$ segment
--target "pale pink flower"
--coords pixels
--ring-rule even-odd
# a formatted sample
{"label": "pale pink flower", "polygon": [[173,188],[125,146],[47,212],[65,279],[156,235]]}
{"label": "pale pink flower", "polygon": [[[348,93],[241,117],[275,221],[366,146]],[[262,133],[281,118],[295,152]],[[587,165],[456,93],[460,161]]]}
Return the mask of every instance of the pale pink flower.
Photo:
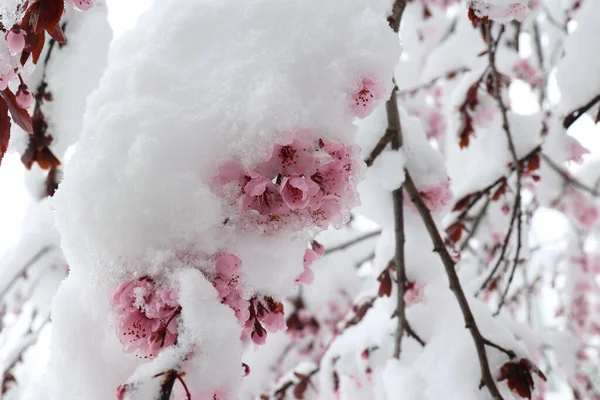
{"label": "pale pink flower", "polygon": [[250,180],[246,184],[243,189],[245,193],[242,206],[243,208],[252,209],[259,212],[262,215],[266,215],[279,214],[285,210],[285,205],[277,186],[270,181],[266,179],[261,175],[253,171],[249,171],[249,176]]}
{"label": "pale pink flower", "polygon": [[22,109],[27,109],[31,107],[34,101],[34,97],[25,84],[21,84],[18,89],[16,96],[16,101],[19,107],[24,108]]}
{"label": "pale pink flower", "polygon": [[157,289],[151,278],[144,277],[139,279],[123,282],[112,293],[110,302],[116,315],[117,323],[117,335],[123,346],[125,352],[137,351],[140,356],[147,357],[155,357],[161,349],[175,343],[177,336],[177,318],[181,310],[179,306],[175,292],[167,288]]}
{"label": "pale pink flower", "polygon": [[320,189],[318,185],[313,181],[302,176],[288,176],[283,178],[280,189],[280,193],[285,203],[291,210],[302,209],[306,208],[314,197],[316,196]]}
{"label": "pale pink flower", "polygon": [[314,274],[312,270],[310,269],[305,269],[301,275],[296,278],[295,283],[298,284],[311,284],[314,280]]}
{"label": "pale pink flower", "polygon": [[568,160],[573,161],[577,163],[583,163],[583,155],[591,153],[590,151],[576,140],[570,137],[569,138],[569,156]]}
{"label": "pale pink flower", "polygon": [[216,260],[216,270],[220,277],[224,279],[230,279],[239,269],[242,263],[240,259],[236,256],[232,254],[223,254],[218,256]]}
{"label": "pale pink flower", "polygon": [[284,315],[280,313],[271,312],[266,314],[262,320],[264,324],[266,329],[270,332],[274,332],[281,331],[285,330],[287,327]]}
{"label": "pale pink flower", "polygon": [[0,91],[7,89],[8,85],[15,77],[16,76],[13,71],[7,71],[7,72],[0,74]]}
{"label": "pale pink flower", "polygon": [[360,118],[364,118],[370,115],[379,102],[383,98],[384,94],[382,85],[366,77],[357,85],[356,91],[352,92],[350,98],[350,107],[353,115]]}
{"label": "pale pink flower", "polygon": [[20,26],[15,25],[5,36],[8,45],[9,51],[13,54],[17,54],[22,52],[26,44],[26,32],[18,27]]}
{"label": "pale pink flower", "polygon": [[218,175],[213,179],[213,184],[217,189],[221,189],[225,185],[232,182],[237,182],[241,183],[243,179],[244,175],[244,170],[240,163],[236,161],[228,161],[221,164],[218,169],[219,171]]}
{"label": "pale pink flower", "polygon": [[260,165],[259,170],[264,176],[270,177],[274,177],[278,174],[287,175],[296,174],[300,175],[305,174],[311,174],[315,160],[312,151],[312,133],[305,131],[301,131],[288,143],[275,146],[270,159],[264,163]]}

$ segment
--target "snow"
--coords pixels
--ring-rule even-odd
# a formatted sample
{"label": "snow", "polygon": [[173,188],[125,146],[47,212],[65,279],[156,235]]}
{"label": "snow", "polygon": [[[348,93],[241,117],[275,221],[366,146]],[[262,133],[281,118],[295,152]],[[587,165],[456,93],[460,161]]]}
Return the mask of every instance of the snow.
{"label": "snow", "polygon": [[566,114],[571,112],[589,102],[600,93],[600,45],[595,39],[597,24],[596,16],[600,13],[600,3],[593,1],[588,1],[583,4],[576,18],[578,28],[566,39],[564,47],[564,56],[558,63],[557,79],[561,95],[561,110]]}
{"label": "snow", "polygon": [[[236,160],[248,169],[269,158],[274,144],[283,143],[300,129],[309,129],[327,141],[353,145],[355,128],[348,100],[358,81],[378,82],[387,97],[392,85],[393,67],[399,56],[398,38],[390,31],[384,16],[364,6],[363,0],[262,2],[171,0],[157,3],[140,18],[136,29],[115,42],[110,52],[109,63],[97,90],[89,97],[82,135],[70,162],[66,165],[64,179],[54,199],[63,248],[72,270],[55,297],[52,353],[46,379],[52,398],[104,399],[113,396],[118,385],[173,367],[173,362],[191,351],[195,354],[181,365],[200,396],[236,391],[241,373],[240,328],[231,309],[219,302],[205,277],[214,273],[214,266],[205,261],[216,253],[226,252],[240,257],[249,295],[272,295],[279,299],[292,291],[294,280],[302,270],[302,253],[316,228],[265,235],[250,226],[240,229],[225,200],[213,190],[212,183],[222,161]],[[106,299],[120,282],[148,275],[158,282],[177,285],[182,310],[178,342],[149,362],[123,353],[114,331],[114,316]],[[96,362],[79,369],[81,357],[92,357]]]}

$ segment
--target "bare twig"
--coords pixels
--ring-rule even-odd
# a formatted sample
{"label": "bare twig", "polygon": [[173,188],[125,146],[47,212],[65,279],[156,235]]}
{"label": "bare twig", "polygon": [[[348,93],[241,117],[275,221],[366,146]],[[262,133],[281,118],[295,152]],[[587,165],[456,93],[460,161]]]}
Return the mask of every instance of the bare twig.
{"label": "bare twig", "polygon": [[15,283],[23,274],[25,272],[45,255],[51,251],[54,247],[50,246],[46,246],[41,248],[37,253],[22,266],[19,271],[4,288],[0,292],[0,299],[4,297],[6,293]]}
{"label": "bare twig", "polygon": [[[508,146],[512,157],[517,176],[516,179],[516,187],[515,200],[510,225],[503,245],[503,249],[495,269],[502,262],[512,230],[513,223],[517,224],[517,234],[516,241],[517,241],[512,270],[504,295],[501,299],[498,311],[499,312],[504,303],[505,296],[509,289],[511,283],[514,276],[514,272],[518,263],[521,246],[521,232],[522,228],[521,213],[521,191],[522,169],[521,165],[511,133],[508,118],[508,111],[502,99],[500,88],[500,77],[496,64],[496,46],[492,43],[491,21],[483,25],[485,31],[488,48],[488,56],[493,86],[494,97],[500,109],[503,123],[503,127],[508,142]],[[500,36],[504,30],[501,29]],[[490,273],[490,278],[494,275]]]}
{"label": "bare twig", "polygon": [[483,218],[486,214],[488,207],[492,199],[488,196],[484,204],[479,212],[476,217],[471,228],[471,229],[459,248],[460,254],[468,246],[469,242],[475,234]]}
{"label": "bare twig", "polygon": [[544,161],[554,170],[560,175],[562,176],[565,181],[569,184],[589,193],[590,194],[595,197],[600,197],[600,192],[595,188],[590,187],[584,184],[580,181],[574,177],[562,168],[546,154],[542,153],[541,155]]}
{"label": "bare twig", "polygon": [[563,123],[564,128],[567,129],[575,122],[584,114],[597,104],[600,100],[600,95],[598,95],[595,97],[586,104],[570,113],[564,120]]}
{"label": "bare twig", "polygon": [[371,232],[355,238],[351,240],[333,247],[326,249],[325,256],[338,251],[344,250],[352,246],[361,242],[375,237],[381,234],[381,230]]}

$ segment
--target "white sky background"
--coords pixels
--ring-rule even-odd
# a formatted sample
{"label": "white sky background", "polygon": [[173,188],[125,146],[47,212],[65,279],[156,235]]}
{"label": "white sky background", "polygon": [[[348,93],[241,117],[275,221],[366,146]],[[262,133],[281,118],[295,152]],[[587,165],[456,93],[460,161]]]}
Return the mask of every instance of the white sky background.
{"label": "white sky background", "polygon": [[[26,171],[20,160],[20,155],[14,154],[7,154],[4,158],[0,167],[0,208],[1,212],[0,223],[0,254],[15,244],[19,238],[21,225],[28,205],[33,201],[30,197],[26,188],[24,180]],[[112,25],[115,39],[134,27],[140,14],[152,4],[153,0],[106,0],[109,8],[109,21]]]}

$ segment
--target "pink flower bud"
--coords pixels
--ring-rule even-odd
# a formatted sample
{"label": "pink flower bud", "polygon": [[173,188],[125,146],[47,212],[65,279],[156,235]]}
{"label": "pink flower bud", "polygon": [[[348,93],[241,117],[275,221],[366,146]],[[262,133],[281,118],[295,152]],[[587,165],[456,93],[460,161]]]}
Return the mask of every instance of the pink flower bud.
{"label": "pink flower bud", "polygon": [[21,84],[16,94],[16,99],[18,106],[24,109],[27,109],[31,107],[33,103],[34,99],[33,95],[25,84]]}
{"label": "pink flower bud", "polygon": [[22,52],[24,48],[26,43],[25,39],[26,35],[25,31],[21,30],[19,26],[15,25],[6,35],[6,39],[9,49],[12,54],[17,54]]}
{"label": "pink flower bud", "polygon": [[82,11],[86,11],[92,7],[93,5],[93,0],[73,0],[73,4],[78,10]]}

